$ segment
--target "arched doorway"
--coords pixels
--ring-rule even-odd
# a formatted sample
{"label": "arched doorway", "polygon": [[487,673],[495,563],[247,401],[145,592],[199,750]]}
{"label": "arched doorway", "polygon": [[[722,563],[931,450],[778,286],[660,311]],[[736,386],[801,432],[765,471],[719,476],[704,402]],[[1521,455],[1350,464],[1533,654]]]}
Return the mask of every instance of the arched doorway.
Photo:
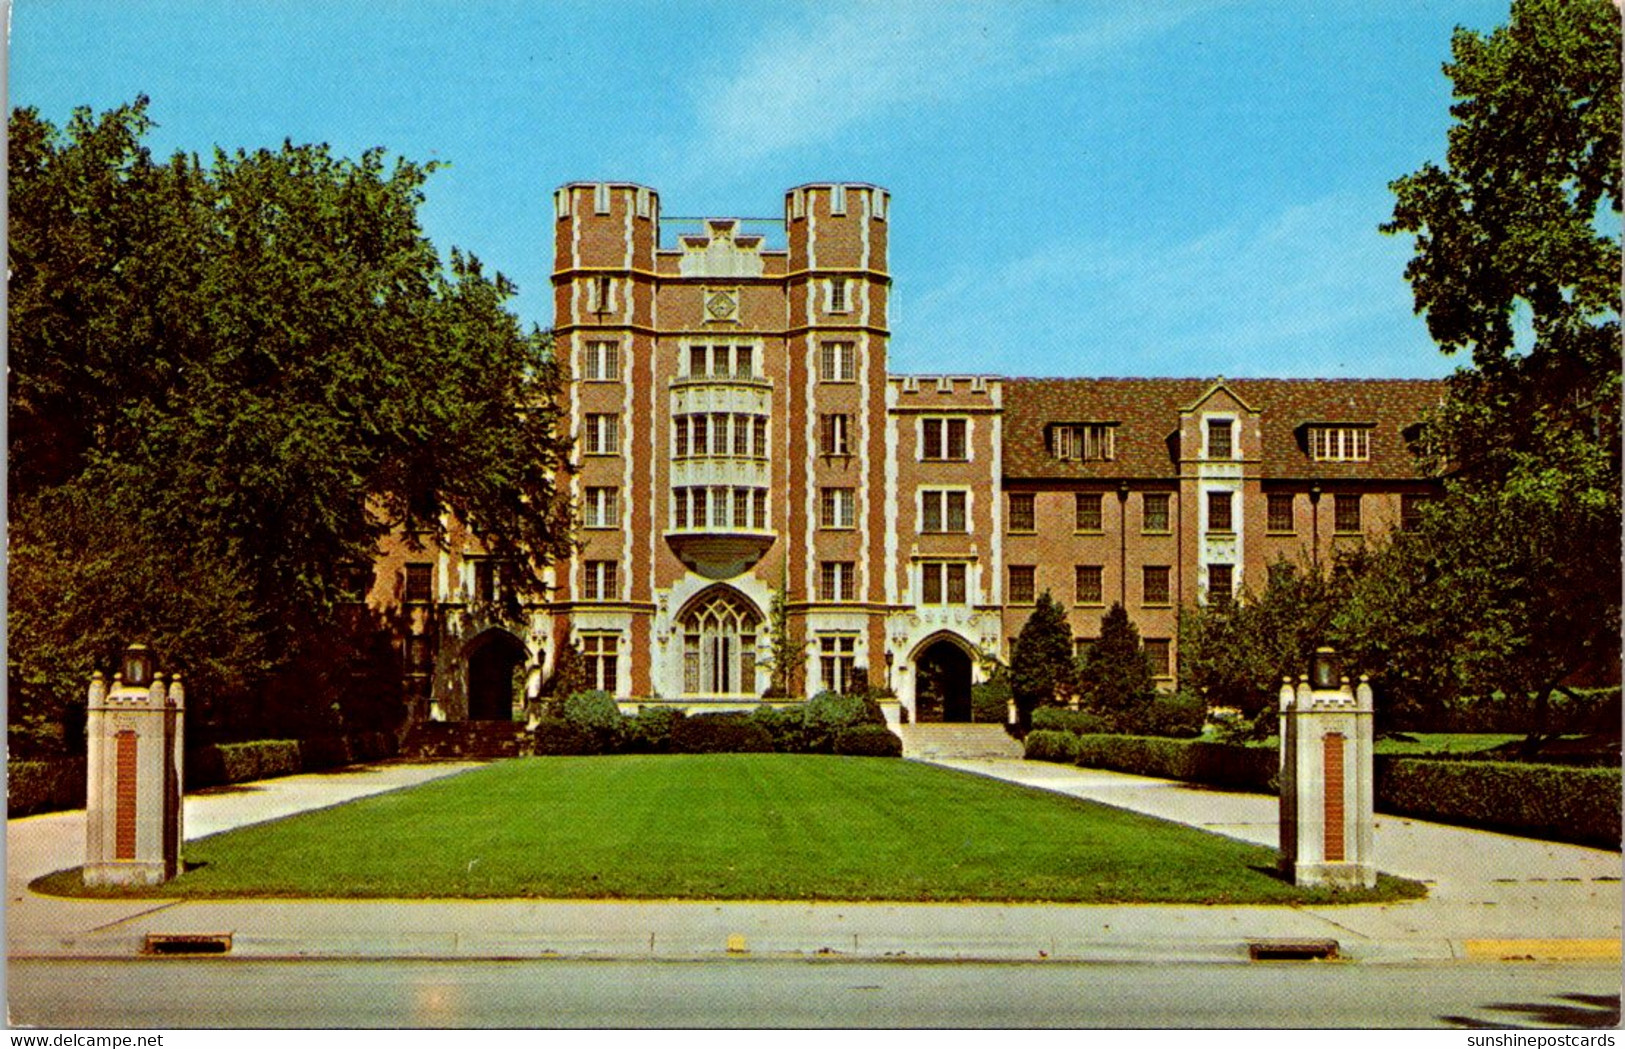
{"label": "arched doorway", "polygon": [[915,719],[920,722],[967,722],[971,720],[972,665],[970,656],[961,645],[944,636],[924,647],[915,659]]}
{"label": "arched doorway", "polygon": [[683,658],[682,695],[757,695],[756,656],[761,617],[754,604],[733,588],[719,585],[707,589],[690,601],[678,616]]}
{"label": "arched doorway", "polygon": [[527,660],[527,650],[520,640],[506,631],[493,629],[476,639],[467,656],[468,719],[472,721],[500,721],[511,720],[513,713],[515,673]]}

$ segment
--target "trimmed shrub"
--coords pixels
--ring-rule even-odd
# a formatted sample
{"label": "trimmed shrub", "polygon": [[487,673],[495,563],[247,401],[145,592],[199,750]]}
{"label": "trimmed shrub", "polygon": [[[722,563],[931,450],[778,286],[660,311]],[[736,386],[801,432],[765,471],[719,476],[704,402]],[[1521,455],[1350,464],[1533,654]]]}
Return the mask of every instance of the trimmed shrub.
{"label": "trimmed shrub", "polygon": [[183,773],[187,789],[296,774],[304,770],[301,743],[295,740],[257,740],[243,742],[206,745],[188,755]]}
{"label": "trimmed shrub", "polygon": [[[1028,760],[1074,763],[1077,759],[1079,737],[1070,731],[1036,728],[1026,735],[1024,757]],[[1035,711],[1035,726],[1038,719],[1036,715],[1042,711]]]}
{"label": "trimmed shrub", "polygon": [[1080,735],[1089,734],[1105,734],[1113,731],[1114,725],[1112,719],[1097,712],[1073,710],[1065,707],[1040,707],[1034,710],[1032,718],[1032,729],[1037,730],[1067,732]]}
{"label": "trimmed shrub", "polygon": [[13,818],[43,812],[84,807],[87,781],[86,759],[80,758],[60,758],[51,760],[13,760],[8,762],[7,796],[8,816]]}
{"label": "trimmed shrub", "polygon": [[799,753],[805,749],[806,733],[802,710],[794,708],[778,708],[763,703],[750,713],[750,719],[767,733],[773,742],[773,750],[784,753]]}
{"label": "trimmed shrub", "polygon": [[621,745],[626,729],[626,719],[621,713],[613,697],[606,691],[576,692],[565,698],[560,706],[560,715],[578,730],[596,738],[600,752],[613,751]]}
{"label": "trimmed shrub", "polygon": [[1184,691],[1173,693],[1159,693],[1143,710],[1140,717],[1140,730],[1143,735],[1182,738],[1192,738],[1202,735],[1206,719],[1206,702],[1200,697]]}
{"label": "trimmed shrub", "polygon": [[801,710],[805,733],[803,748],[810,752],[828,753],[832,751],[836,735],[843,729],[864,724],[885,725],[884,716],[877,703],[862,696],[844,695],[826,691],[810,699]]}
{"label": "trimmed shrub", "polygon": [[682,753],[747,753],[770,752],[774,751],[773,740],[767,731],[748,714],[731,712],[698,715],[684,718],[674,726],[671,738],[673,750]]}
{"label": "trimmed shrub", "polygon": [[665,706],[640,706],[636,716],[624,719],[624,744],[627,750],[642,753],[665,753],[672,749],[671,739],[674,728],[684,717],[682,710]]}
{"label": "trimmed shrub", "polygon": [[840,755],[901,758],[903,746],[901,739],[884,725],[863,724],[842,729],[837,733],[834,743],[834,753]]}
{"label": "trimmed shrub", "polygon": [[1077,765],[1200,783],[1240,790],[1273,792],[1279,764],[1278,751],[1274,748],[1243,747],[1203,741],[1134,736],[1079,735]]}
{"label": "trimmed shrub", "polygon": [[1009,703],[1012,698],[1012,693],[1007,675],[1000,674],[991,680],[973,685],[971,691],[972,720],[979,723],[1007,723],[1009,715]]}
{"label": "trimmed shrub", "polygon": [[532,741],[531,752],[536,755],[592,755],[602,753],[602,746],[596,734],[584,730],[575,723],[560,717],[545,715],[540,717],[532,731]]}
{"label": "trimmed shrub", "polygon": [[1621,845],[1621,769],[1583,768],[1515,762],[1453,761],[1381,756],[1375,760],[1375,804],[1380,811],[1509,831],[1546,839],[1575,842],[1615,849]]}

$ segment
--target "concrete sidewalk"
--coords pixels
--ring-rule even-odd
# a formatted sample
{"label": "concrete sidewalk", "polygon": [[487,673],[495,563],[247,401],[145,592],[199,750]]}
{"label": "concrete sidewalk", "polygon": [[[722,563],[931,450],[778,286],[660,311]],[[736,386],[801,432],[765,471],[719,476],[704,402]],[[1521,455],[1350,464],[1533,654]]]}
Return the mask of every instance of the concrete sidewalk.
{"label": "concrete sidewalk", "polygon": [[[1249,940],[1336,939],[1343,956],[1359,961],[1592,957],[1618,964],[1621,923],[1620,854],[1379,816],[1376,843],[1381,868],[1429,883],[1429,899],[1385,905],[1298,907],[833,903],[474,901],[76,901],[37,896],[26,889],[30,879],[82,862],[83,811],[9,820],[7,830],[7,938],[10,957],[136,957],[148,934],[232,936],[229,957],[482,958],[582,957],[676,959],[785,956],[842,958],[1133,961],[1245,961]],[[985,760],[941,764],[1128,808],[1268,845],[1275,844],[1275,798],[1200,790],[1167,781],[1023,761]],[[187,797],[188,838],[461,772],[472,765],[390,764],[239,785]]]}

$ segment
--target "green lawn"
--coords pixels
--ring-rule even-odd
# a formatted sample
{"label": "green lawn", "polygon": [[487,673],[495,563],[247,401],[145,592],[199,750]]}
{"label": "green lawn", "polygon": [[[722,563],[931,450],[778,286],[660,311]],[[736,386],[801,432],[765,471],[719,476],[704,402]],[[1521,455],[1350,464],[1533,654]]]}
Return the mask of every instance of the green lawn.
{"label": "green lawn", "polygon": [[[187,874],[149,895],[160,897],[471,897],[933,900],[1228,903],[1355,902],[1423,895],[1420,884],[1385,877],[1374,892],[1334,894],[1299,890],[1274,876],[1275,851],[1113,808],[951,770],[897,760],[798,755],[686,755],[522,759],[504,762],[420,786],[199,839],[186,845]],[[75,870],[48,876],[36,888],[85,896]]]}

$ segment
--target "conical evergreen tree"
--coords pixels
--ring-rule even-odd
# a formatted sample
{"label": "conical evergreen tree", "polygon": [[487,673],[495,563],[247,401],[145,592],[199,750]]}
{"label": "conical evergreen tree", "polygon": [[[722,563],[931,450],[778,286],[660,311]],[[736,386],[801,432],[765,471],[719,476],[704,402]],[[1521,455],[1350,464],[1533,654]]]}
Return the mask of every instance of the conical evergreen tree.
{"label": "conical evergreen tree", "polygon": [[1011,658],[1010,682],[1023,728],[1029,724],[1032,710],[1039,705],[1054,702],[1071,693],[1075,682],[1075,668],[1070,627],[1061,607],[1046,590],[1040,597],[1032,614],[1016,639]]}
{"label": "conical evergreen tree", "polygon": [[1115,603],[1103,618],[1100,639],[1090,647],[1079,668],[1084,701],[1087,706],[1100,711],[1132,718],[1140,714],[1155,695],[1154,675],[1150,662],[1142,647],[1139,634],[1121,603]]}

